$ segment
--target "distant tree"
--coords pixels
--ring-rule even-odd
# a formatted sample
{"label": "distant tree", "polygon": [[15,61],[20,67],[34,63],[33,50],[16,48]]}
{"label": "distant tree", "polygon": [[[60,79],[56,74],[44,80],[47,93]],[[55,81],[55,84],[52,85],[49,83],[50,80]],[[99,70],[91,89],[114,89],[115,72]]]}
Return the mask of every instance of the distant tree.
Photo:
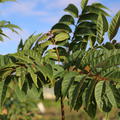
{"label": "distant tree", "polygon": [[[17,30],[17,29],[21,30],[22,29],[18,26],[10,23],[12,22],[3,20],[1,21],[0,22],[0,41],[1,41],[5,40],[3,38],[3,36],[9,38],[4,32],[4,29],[8,29],[12,31],[13,32],[18,33]],[[0,0],[0,4],[1,3],[8,1],[17,1],[15,0]]]}
{"label": "distant tree", "polygon": [[0,3],[11,1],[15,1],[14,2],[17,0],[0,0]]}

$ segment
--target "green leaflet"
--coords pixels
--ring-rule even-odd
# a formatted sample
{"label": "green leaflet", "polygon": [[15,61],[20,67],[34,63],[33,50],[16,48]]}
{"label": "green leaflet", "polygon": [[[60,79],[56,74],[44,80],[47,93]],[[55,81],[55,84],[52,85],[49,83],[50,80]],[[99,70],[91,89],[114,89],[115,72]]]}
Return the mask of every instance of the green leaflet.
{"label": "green leaflet", "polygon": [[[77,99],[78,99],[78,90],[79,90],[79,84],[73,84],[73,85],[71,85],[70,89],[69,89],[69,104],[71,109],[73,109],[74,107],[78,110],[81,107],[81,103],[79,104],[80,106],[78,106],[78,109],[77,106],[75,107],[76,104],[78,104],[77,102]],[[80,99],[82,99],[80,98]],[[81,96],[80,96],[81,97]]]}
{"label": "green leaflet", "polygon": [[114,49],[114,45],[112,43],[108,42],[105,42],[107,43],[103,46],[109,50]]}
{"label": "green leaflet", "polygon": [[58,42],[60,41],[56,42],[56,46],[57,44],[60,48],[61,45],[61,47],[65,46],[69,44],[68,40],[64,40],[66,41],[62,41]]}
{"label": "green leaflet", "polygon": [[11,30],[13,32],[17,33],[18,35],[18,33],[15,29],[23,30],[18,26],[13,24],[12,24],[9,22],[5,21],[5,22],[6,23],[2,24],[4,22],[0,21],[0,27],[3,28],[7,28]]}
{"label": "green leaflet", "polygon": [[92,6],[98,8],[103,8],[109,10],[109,8],[108,8],[102,4],[100,3],[92,3]]}
{"label": "green leaflet", "polygon": [[85,22],[81,22],[77,27],[79,28],[83,28],[96,29],[96,24],[93,22],[83,21]]}
{"label": "green leaflet", "polygon": [[2,106],[4,103],[6,98],[6,94],[7,92],[8,86],[11,80],[11,77],[10,76],[5,79],[7,80],[1,81],[0,82],[0,112],[2,107]]}
{"label": "green leaflet", "polygon": [[101,67],[99,71],[101,75],[102,76],[103,76],[113,81],[119,82],[120,76],[120,68],[116,67],[109,67],[111,68],[101,69]]}
{"label": "green leaflet", "polygon": [[56,51],[56,47],[57,47],[58,53],[59,51],[59,56],[60,60],[66,60],[65,53],[66,55],[66,50],[63,48],[59,46],[60,47],[56,46],[54,46],[53,49],[49,49],[46,53],[46,56],[44,57],[46,62],[48,60],[49,61],[51,59],[57,61],[58,61],[58,55]]}
{"label": "green leaflet", "polygon": [[38,51],[32,50],[26,50],[22,52],[24,53],[24,54],[32,59],[37,63],[40,63],[41,56]]}
{"label": "green leaflet", "polygon": [[12,62],[9,56],[7,55],[0,55],[0,67],[4,66],[3,67],[6,65],[11,64],[9,63],[13,63]]}
{"label": "green leaflet", "polygon": [[95,29],[83,28],[77,28],[75,32],[75,35],[78,36],[84,36],[82,35],[87,36],[95,36],[96,32],[96,30]]}
{"label": "green leaflet", "polygon": [[88,2],[88,0],[82,0],[81,3],[81,7],[83,10],[86,6]]}
{"label": "green leaflet", "polygon": [[74,107],[74,110],[79,111],[79,110],[82,106],[82,96],[80,94],[77,99],[77,101]]}
{"label": "green leaflet", "polygon": [[20,89],[22,89],[25,79],[25,74],[22,74],[18,79],[18,85]]}
{"label": "green leaflet", "polygon": [[96,68],[106,68],[119,65],[120,64],[119,59],[119,50],[115,49],[111,50],[103,49],[99,50],[91,50],[87,52],[86,51],[86,55],[84,55],[82,62],[82,64],[90,64],[91,67],[94,71],[95,69]]}
{"label": "green leaflet", "polygon": [[69,25],[73,24],[73,26],[75,22],[73,17],[70,15],[65,15],[58,21],[61,23],[63,23]]}
{"label": "green leaflet", "polygon": [[[98,55],[101,51],[101,54],[104,54],[100,56],[97,56],[100,58],[95,58],[93,62],[94,63],[90,62],[93,63],[90,65],[94,64],[96,67],[96,68],[100,69],[99,68],[102,70],[98,72],[105,73],[103,74],[105,77],[109,76],[110,71],[109,70],[110,68],[113,73],[118,71],[119,72],[118,66],[120,65],[120,58],[119,60],[120,55],[119,50],[112,49],[114,50],[106,50],[102,51],[103,50],[98,51],[99,52]],[[112,67],[116,67],[116,70],[114,71],[112,71]],[[97,53],[97,51],[95,52]],[[105,72],[106,70],[106,74]]]}
{"label": "green leaflet", "polygon": [[48,39],[48,35],[46,34],[42,34],[38,37],[38,41],[41,42],[47,39]]}
{"label": "green leaflet", "polygon": [[103,104],[102,100],[103,92],[105,91],[104,88],[105,90],[104,85],[105,84],[104,81],[99,81],[101,82],[98,82],[95,88],[95,98],[98,106],[101,111],[102,109],[102,104]]}
{"label": "green leaflet", "polygon": [[69,39],[69,37],[70,37],[68,33],[62,32],[58,34],[55,36],[55,41],[63,41],[67,39]]}
{"label": "green leaflet", "polygon": [[106,86],[106,93],[108,98],[110,102],[113,106],[113,107],[118,108],[120,108],[120,94],[114,85],[113,85],[109,82],[107,83],[106,84],[107,88]]}
{"label": "green leaflet", "polygon": [[92,36],[88,39],[90,39],[90,47],[93,48],[95,44],[96,40],[96,37]]}
{"label": "green leaflet", "polygon": [[52,83],[53,83],[53,71],[51,65],[47,64],[49,65],[45,64],[47,65],[42,66],[44,65],[38,65],[36,66],[37,70],[41,72],[46,79],[47,79],[47,76],[49,78]]}
{"label": "green leaflet", "polygon": [[65,71],[64,72],[63,66],[59,65],[52,65],[53,70],[53,74],[54,78],[61,77],[62,77],[62,73],[63,75]]}
{"label": "green leaflet", "polygon": [[[75,98],[73,94],[73,102],[76,101],[74,102],[76,103],[72,103],[74,110],[78,110],[77,111],[81,108],[80,107],[85,105],[86,103],[88,104],[90,103],[90,100],[88,103],[86,102],[88,101],[84,101],[86,100],[82,98],[85,97],[86,89],[87,87],[88,89],[89,80],[86,79],[83,83],[82,82],[81,79],[82,81],[81,77],[83,76],[79,75],[78,77],[76,75],[75,81],[77,77],[78,80],[79,78],[79,82],[81,83],[77,83],[78,85],[78,89],[79,93],[80,94],[76,97]],[[80,86],[81,88],[80,90],[79,88]],[[81,85],[82,83],[82,86]],[[93,84],[93,86],[94,86],[94,85]],[[75,94],[76,94],[76,93],[75,92]]]}
{"label": "green leaflet", "polygon": [[98,14],[94,13],[85,13],[81,15],[80,16],[78,22],[85,21],[86,20],[90,20],[96,23],[97,22]]}
{"label": "green leaflet", "polygon": [[23,49],[23,40],[21,39],[17,48],[17,51],[19,51]]}
{"label": "green leaflet", "polygon": [[45,49],[46,51],[50,44],[51,46],[52,44],[52,42],[50,41],[46,41],[42,43],[37,46],[36,44],[36,50],[38,50],[39,55],[43,55],[45,51]]}
{"label": "green leaflet", "polygon": [[68,12],[76,18],[78,17],[78,12],[79,12],[77,7],[73,4],[69,4],[67,7],[67,8],[64,9],[64,11]]}
{"label": "green leaflet", "polygon": [[0,28],[7,28],[11,30],[12,32],[19,33],[15,30],[17,29],[22,30],[19,26],[12,24],[8,21],[3,21],[5,20],[1,21],[0,22]]}
{"label": "green leaflet", "polygon": [[[95,101],[94,98],[92,98],[92,100],[90,101],[90,103],[89,103],[87,108],[84,108],[85,112],[93,119],[95,118],[96,112],[97,111],[97,106]],[[92,96],[93,97],[93,96]]]}
{"label": "green leaflet", "polygon": [[117,68],[113,71],[111,71],[111,72],[107,77],[111,80],[115,82],[116,82],[120,83],[120,70],[116,70]]}
{"label": "green leaflet", "polygon": [[[0,21],[0,41],[3,41],[5,39],[2,37],[8,37],[6,38],[11,39],[4,33],[3,29],[6,28],[12,31],[13,32],[14,32],[18,34],[17,30],[19,29],[20,31],[21,29],[19,26],[12,24],[8,21]],[[0,1],[1,2],[6,2],[4,1]]]}
{"label": "green leaflet", "polygon": [[108,36],[111,41],[116,35],[120,26],[120,11],[117,12],[117,13],[113,18],[109,27],[108,32]]}
{"label": "green leaflet", "polygon": [[36,41],[40,39],[38,38],[43,34],[41,33],[37,35],[32,35],[25,41],[24,45],[23,50],[31,49],[31,48]]}
{"label": "green leaflet", "polygon": [[16,69],[16,76],[18,76],[18,85],[21,90],[22,88],[25,80],[26,74],[26,69],[23,67],[19,67],[17,68]]}
{"label": "green leaflet", "polygon": [[81,42],[80,46],[81,50],[86,50],[87,48],[88,40],[84,39],[83,38],[83,42]]}
{"label": "green leaflet", "polygon": [[98,82],[95,88],[95,98],[98,106],[101,111],[106,112],[110,112],[112,108],[112,106],[107,96],[105,95],[107,94],[106,91],[106,83],[103,81],[99,81],[101,82]]}
{"label": "green leaflet", "polygon": [[[108,67],[112,67],[120,65],[120,54],[118,50],[118,52],[113,50],[113,52],[114,52],[116,53],[112,55],[104,60],[104,63],[106,60],[106,66],[105,64],[106,69]],[[104,69],[104,66],[102,66],[103,67]],[[111,51],[112,53],[112,50]],[[109,55],[109,52],[108,53]]]}
{"label": "green leaflet", "polygon": [[53,77],[53,70],[51,65],[49,64],[48,63],[45,67],[46,71],[46,75],[47,75],[51,82],[52,83],[54,84]]}
{"label": "green leaflet", "polygon": [[46,54],[45,59],[46,61],[50,59],[57,60],[58,60],[58,57],[56,53],[52,51],[48,51],[47,56]]}
{"label": "green leaflet", "polygon": [[58,101],[61,96],[61,89],[62,79],[60,79],[56,81],[55,84],[54,89],[54,93],[56,97],[56,101]]}
{"label": "green leaflet", "polygon": [[[9,39],[10,39],[9,36],[8,36],[4,33],[2,32],[4,31],[0,31],[1,38],[2,36],[3,36]],[[2,38],[2,39],[3,39],[4,38]]]}
{"label": "green leaflet", "polygon": [[82,22],[81,20],[80,25],[79,23],[75,31],[75,35],[78,36],[82,36],[80,37],[84,36],[84,38],[82,38],[81,43],[81,48],[83,48],[87,45],[89,38],[94,37],[96,37],[96,24],[93,22],[88,21],[84,21]]}
{"label": "green leaflet", "polygon": [[[80,100],[83,98],[81,98],[85,88],[87,87],[87,83],[85,81],[86,75],[79,75],[75,77],[75,83],[71,85],[70,89],[69,90],[69,100],[70,108],[73,109],[78,110],[81,106],[82,102],[81,104],[82,101]],[[80,81],[78,82],[76,84],[76,81]],[[78,105],[80,106],[77,106]]]}
{"label": "green leaflet", "polygon": [[26,101],[26,97],[25,93],[21,90],[20,89],[17,85],[15,88],[15,94],[17,98],[20,102],[25,102]]}
{"label": "green leaflet", "polygon": [[29,68],[27,69],[30,74],[33,81],[36,86],[37,87],[38,87],[37,80],[37,76],[34,71],[31,67],[27,67]]}
{"label": "green leaflet", "polygon": [[2,76],[2,80],[6,80],[6,79],[10,74],[11,76],[11,74],[13,70],[8,70],[4,71],[4,73],[0,76]]}
{"label": "green leaflet", "polygon": [[87,12],[91,13],[95,13],[99,15],[100,14],[106,16],[110,16],[107,12],[99,8],[98,8],[91,6],[86,6],[83,12],[83,13],[87,13]]}
{"label": "green leaflet", "polygon": [[79,73],[75,72],[69,72],[65,74],[62,82],[62,90],[61,88],[62,96],[65,97],[66,97],[66,96],[68,93],[68,91],[74,80],[74,77]]}
{"label": "green leaflet", "polygon": [[70,56],[69,57],[69,61],[74,61],[78,59],[80,59],[81,60],[85,53],[86,52],[78,50],[76,51]]}
{"label": "green leaflet", "polygon": [[4,82],[2,81],[0,81],[0,113],[2,109],[2,104],[3,100],[2,102],[3,90]]}
{"label": "green leaflet", "polygon": [[35,102],[33,101],[38,102],[39,102],[41,95],[40,93],[44,92],[42,91],[43,89],[42,87],[39,91],[34,84],[33,86],[32,84],[32,88],[30,89],[28,89],[27,94],[26,98],[27,97],[26,99],[32,102],[32,101]]}
{"label": "green leaflet", "polygon": [[109,100],[107,96],[105,94],[103,97],[103,102],[102,111],[108,113],[112,110],[112,105]]}
{"label": "green leaflet", "polygon": [[107,32],[108,30],[108,26],[109,28],[108,22],[106,16],[102,15],[103,25],[104,32]]}
{"label": "green leaflet", "polygon": [[17,67],[16,70],[16,76],[21,76],[22,68],[21,67]]}
{"label": "green leaflet", "polygon": [[32,62],[34,61],[30,59],[29,56],[25,56],[24,52],[22,51],[20,52],[18,52],[14,54],[9,55],[12,56],[18,59],[19,60],[21,60],[27,63],[35,64]]}
{"label": "green leaflet", "polygon": [[98,17],[97,24],[97,40],[100,45],[103,41],[104,30],[104,26],[103,21],[101,13]]}
{"label": "green leaflet", "polygon": [[58,23],[54,25],[51,29],[53,33],[60,32],[64,32],[71,33],[72,32],[71,28],[67,25],[63,23]]}
{"label": "green leaflet", "polygon": [[95,86],[96,82],[95,80],[90,79],[87,87],[84,93],[83,102],[84,100],[84,106],[87,110],[88,109],[90,102],[91,104],[92,99]]}

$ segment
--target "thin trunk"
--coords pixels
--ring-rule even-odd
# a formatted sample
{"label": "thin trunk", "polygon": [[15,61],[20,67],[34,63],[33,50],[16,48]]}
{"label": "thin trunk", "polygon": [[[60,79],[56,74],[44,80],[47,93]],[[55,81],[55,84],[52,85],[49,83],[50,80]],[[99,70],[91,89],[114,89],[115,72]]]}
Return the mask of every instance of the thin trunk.
{"label": "thin trunk", "polygon": [[65,120],[65,116],[64,105],[62,97],[61,98],[61,120]]}
{"label": "thin trunk", "polygon": [[[63,98],[61,96],[61,120],[65,120],[65,114],[64,107]],[[56,52],[58,59],[59,64],[60,62],[60,57],[59,52],[57,46],[56,48]],[[55,40],[53,40],[53,45],[56,45]]]}

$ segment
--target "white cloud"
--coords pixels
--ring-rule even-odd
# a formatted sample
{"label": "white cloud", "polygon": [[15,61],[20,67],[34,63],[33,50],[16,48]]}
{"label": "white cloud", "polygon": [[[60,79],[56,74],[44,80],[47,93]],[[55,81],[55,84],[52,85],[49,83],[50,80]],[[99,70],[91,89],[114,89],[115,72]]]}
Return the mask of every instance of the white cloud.
{"label": "white cloud", "polygon": [[35,10],[35,9],[37,6],[39,1],[37,0],[34,1],[30,2],[32,1],[28,1],[24,2],[26,1],[22,2],[24,1],[19,2],[19,1],[14,3],[13,5],[12,3],[12,6],[3,11],[3,13],[8,14],[15,13],[25,15],[46,15],[47,13],[47,12],[39,10]]}
{"label": "white cloud", "polygon": [[[42,18],[42,21],[44,19],[45,22],[54,23],[55,23],[59,20],[61,15],[64,14],[63,8],[64,10],[65,6],[66,8],[68,4],[72,3],[76,5],[76,7],[77,5],[79,9],[80,8],[80,4],[81,0],[53,0],[52,2],[49,0],[44,0],[47,1],[45,2],[49,4],[46,6],[46,7],[48,11],[50,10],[57,9],[61,9],[61,10],[56,12],[59,13],[57,15],[53,14],[56,16],[50,15],[53,17],[48,16],[47,19],[45,18]],[[98,0],[89,0],[89,3],[87,4],[90,4],[94,2],[98,2]]]}
{"label": "white cloud", "polygon": [[[60,18],[60,16],[56,16],[55,15],[54,16],[52,15],[50,16],[50,15],[46,17],[40,18],[40,21],[42,21],[43,22],[44,21],[44,23],[46,22],[46,23],[49,23],[49,24],[54,24],[54,23],[57,23]],[[52,16],[52,17],[51,17]]]}
{"label": "white cloud", "polygon": [[[51,2],[48,7],[51,8],[55,8],[66,7],[68,4],[73,3],[77,5],[77,6],[81,6],[80,5],[81,0],[54,0],[54,2]],[[93,3],[94,2],[98,2],[98,0],[89,0],[89,4]],[[50,0],[48,0],[48,1],[49,1]]]}
{"label": "white cloud", "polygon": [[[61,10],[65,8],[69,3],[73,3],[77,5],[79,8],[81,0],[53,0],[51,3],[51,0],[36,0],[32,1],[34,0],[30,1],[31,0],[22,1],[18,0],[17,2],[13,3],[12,4],[9,8],[3,9],[5,10],[1,13],[9,15],[13,13],[17,13],[17,14],[30,16],[33,15],[41,16],[48,15],[49,13],[49,9],[61,8]],[[39,9],[38,11],[36,8],[37,7],[41,8],[39,6],[43,5],[44,3],[44,10]],[[98,0],[89,0],[89,4],[93,2],[98,2]]]}
{"label": "white cloud", "polygon": [[[4,29],[4,33],[8,36],[9,36],[10,40],[15,41],[20,41],[21,37],[24,41],[30,34],[27,30],[18,30],[16,31],[20,34],[17,34],[13,32],[10,30],[6,29],[5,31]],[[8,41],[9,41],[5,36],[4,40],[5,38],[5,42]]]}

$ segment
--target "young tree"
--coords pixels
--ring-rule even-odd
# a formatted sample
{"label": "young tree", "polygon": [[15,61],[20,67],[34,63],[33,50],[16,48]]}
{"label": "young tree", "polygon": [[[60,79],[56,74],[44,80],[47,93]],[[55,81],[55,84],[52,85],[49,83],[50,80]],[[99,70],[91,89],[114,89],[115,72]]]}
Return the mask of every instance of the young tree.
{"label": "young tree", "polygon": [[[33,84],[41,91],[44,86],[49,86],[54,87],[54,92],[57,100],[61,100],[61,120],[65,120],[64,108],[63,99],[67,98],[70,108],[78,111],[82,106],[91,118],[95,118],[97,108],[106,113],[108,113],[114,108],[120,108],[120,82],[119,84],[120,76],[120,43],[114,40],[119,28],[120,24],[120,11],[114,16],[109,26],[108,24],[107,17],[109,14],[105,10],[109,9],[101,3],[94,3],[88,6],[88,0],[81,0],[81,6],[82,10],[80,14],[77,7],[73,4],[69,4],[65,11],[69,13],[61,18],[58,23],[53,26],[49,32],[45,34],[31,35],[23,44],[22,39],[18,47],[18,52],[14,54],[10,54],[3,57],[2,55],[0,72],[1,78],[0,88],[1,104],[3,104],[3,102],[7,88],[9,87],[11,82],[13,82],[18,85],[20,89],[27,93],[27,90],[31,89]],[[105,43],[105,33],[108,33],[108,35],[110,42]]]}

